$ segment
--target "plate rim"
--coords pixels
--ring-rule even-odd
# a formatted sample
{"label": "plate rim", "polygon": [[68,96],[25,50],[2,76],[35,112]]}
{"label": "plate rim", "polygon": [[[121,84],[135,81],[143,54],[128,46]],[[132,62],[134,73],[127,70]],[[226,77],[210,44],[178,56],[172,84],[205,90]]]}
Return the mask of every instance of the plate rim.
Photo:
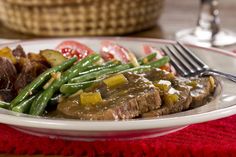
{"label": "plate rim", "polygon": [[[139,130],[154,129],[171,127],[180,126],[205,122],[222,118],[230,116],[236,113],[236,105],[229,107],[208,112],[199,114],[178,117],[154,119],[131,120],[113,121],[82,121],[65,119],[61,120],[55,119],[49,119],[42,117],[29,116],[29,115],[25,116],[27,114],[18,114],[25,117],[20,117],[13,115],[9,115],[0,113],[0,122],[5,124],[23,127],[36,128],[46,129],[74,131],[118,131]],[[165,44],[171,44],[176,42],[172,40],[149,38],[124,37],[69,37],[67,38],[58,38],[38,39],[22,40],[10,43],[0,44],[0,47],[5,46],[15,45],[24,43],[25,44],[35,42],[45,41],[60,40],[80,40],[84,39],[93,40],[91,39],[98,40],[115,40],[140,41]],[[197,46],[196,45],[186,44],[189,46],[195,48],[201,49],[208,50],[213,53],[218,53],[236,58],[236,54],[230,51],[224,50],[217,48],[209,48]],[[2,122],[7,119],[8,123]],[[15,119],[16,117],[18,118],[17,123]],[[192,117],[194,119],[189,119],[188,117]],[[11,110],[6,112],[12,112]],[[175,125],[169,125],[171,124],[177,124]],[[129,125],[129,128],[125,127]],[[0,110],[5,110],[4,108]],[[75,126],[72,128],[70,127]],[[165,122],[168,121],[168,123]]]}
{"label": "plate rim", "polygon": [[[113,36],[101,36],[97,37],[89,36],[85,36],[81,37],[70,37],[52,38],[43,38],[25,39],[13,41],[9,43],[4,43],[0,44],[0,47],[8,45],[13,45],[23,43],[35,42],[39,41],[43,41],[60,40],[68,40],[91,39],[95,39],[93,40],[101,39],[119,40],[136,41],[144,41],[156,43],[156,42],[166,44],[172,44],[176,42],[175,40],[165,39],[152,38],[138,37],[131,37]],[[219,48],[221,47],[204,47],[183,42],[184,44],[194,48],[204,49],[205,50],[210,50],[212,53],[212,51],[236,58],[236,54],[230,51],[222,49]]]}

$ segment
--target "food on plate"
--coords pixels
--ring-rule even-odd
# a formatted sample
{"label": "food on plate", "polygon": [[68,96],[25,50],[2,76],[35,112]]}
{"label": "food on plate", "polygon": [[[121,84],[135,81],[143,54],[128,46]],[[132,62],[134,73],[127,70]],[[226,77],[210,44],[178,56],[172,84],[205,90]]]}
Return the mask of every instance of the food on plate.
{"label": "food on plate", "polygon": [[210,81],[212,78],[211,76],[207,77],[193,78],[188,79],[174,76],[170,73],[156,69],[153,69],[153,70],[146,72],[143,76],[153,82],[156,87],[160,89],[160,94],[163,101],[163,103],[160,109],[154,110],[151,111],[143,114],[142,116],[145,117],[151,117],[163,115],[173,113],[179,112],[185,110],[203,105],[207,101],[214,91],[215,85],[216,84],[211,84]]}
{"label": "food on plate", "polygon": [[[161,57],[165,56],[164,52],[161,51],[156,48],[156,47],[148,45],[143,45],[144,54],[149,55],[149,54],[153,54],[154,51],[156,55],[153,59],[153,60],[158,59],[156,60],[163,58]],[[175,74],[176,72],[174,68],[172,68],[174,67],[169,64],[171,63],[168,63],[164,65],[165,66],[160,67],[160,69],[169,71]]]}
{"label": "food on plate", "polygon": [[89,55],[94,53],[94,51],[85,45],[81,43],[76,41],[72,41],[68,40],[69,41],[65,41],[61,43],[57,46],[56,50],[60,51],[64,56],[68,58],[75,57],[75,56],[80,60],[88,56]]}
{"label": "food on plate", "polygon": [[191,90],[191,96],[193,100],[192,101],[191,106],[192,108],[200,106],[208,101],[207,97],[213,92],[214,92],[214,88],[215,80],[212,76],[208,77],[204,77],[199,79],[195,79],[197,78],[191,80],[190,83],[186,83],[192,87]]}
{"label": "food on plate", "polygon": [[[161,101],[158,89],[148,80],[140,75],[129,72],[126,72],[121,74],[116,74],[102,80],[94,84],[91,87],[87,88],[81,93],[76,96],[73,96],[60,102],[57,107],[58,112],[66,117],[73,118],[77,118],[87,120],[102,120],[129,119],[137,117],[146,112],[159,108],[161,105]],[[102,99],[99,101],[94,101],[83,103],[81,95],[85,93],[100,93]],[[93,100],[97,99],[95,95],[87,98]],[[110,78],[112,81],[108,81]]]}
{"label": "food on plate", "polygon": [[130,57],[129,55],[130,51],[127,49],[118,44],[111,41],[103,41],[102,44],[100,52],[102,58],[106,61],[107,61],[111,60],[116,59],[120,61],[122,61],[122,63],[128,63],[130,61]]}
{"label": "food on plate", "polygon": [[4,57],[0,57],[0,90],[0,100],[5,101],[9,101],[13,99],[16,95],[14,91],[14,82],[16,78],[17,73],[16,69],[14,65],[9,59]]}
{"label": "food on plate", "polygon": [[5,47],[1,49],[0,52],[0,56],[3,57],[7,58],[8,59],[14,64],[16,63],[16,58],[13,54],[10,48],[6,47]]}
{"label": "food on plate", "polygon": [[146,56],[142,58],[138,58],[129,50],[114,42],[108,41],[103,42],[100,53],[96,53],[91,49],[85,45],[76,41],[66,41],[58,45],[56,49],[49,49],[41,50],[40,53],[25,53],[22,47],[18,45],[13,51],[9,48],[4,48],[0,50],[0,73],[0,79],[1,83],[0,88],[0,107],[17,112],[29,114],[37,116],[45,116],[77,119],[84,120],[119,120],[139,118],[154,117],[183,111],[200,106],[205,104],[213,94],[218,81],[212,76],[188,78],[178,77],[172,68],[162,68],[171,66],[169,62],[169,57],[150,47],[145,46]]}
{"label": "food on plate", "polygon": [[49,68],[49,64],[45,61],[45,59],[38,54],[29,53],[26,55],[22,47],[17,45],[16,49],[11,50],[11,49],[7,47],[0,49],[0,85],[0,100],[10,102],[17,94],[22,89],[29,83],[37,77],[37,76],[48,68]]}
{"label": "food on plate", "polygon": [[27,58],[20,58],[17,67],[18,65],[18,70],[19,72],[17,77],[14,83],[14,87],[18,94],[27,84],[28,84],[34,80],[38,75],[42,73],[47,69],[49,68],[48,64],[44,64],[40,61],[42,60],[31,60],[30,55],[31,57],[30,53]]}
{"label": "food on plate", "polygon": [[26,53],[25,52],[21,46],[22,45],[18,45],[15,49],[12,50],[12,54],[16,57],[24,57],[25,58],[26,57]]}
{"label": "food on plate", "polygon": [[44,57],[49,64],[53,67],[61,64],[67,60],[66,57],[62,56],[64,55],[58,51],[48,49],[40,51],[40,55]]}

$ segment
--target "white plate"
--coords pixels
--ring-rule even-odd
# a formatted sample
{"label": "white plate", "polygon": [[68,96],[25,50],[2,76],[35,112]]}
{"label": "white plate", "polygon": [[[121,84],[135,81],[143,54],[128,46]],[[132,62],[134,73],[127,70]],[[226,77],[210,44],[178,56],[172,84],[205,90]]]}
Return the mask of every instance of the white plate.
{"label": "white plate", "polygon": [[[11,126],[19,130],[32,134],[43,136],[47,136],[68,139],[97,140],[102,140],[111,138],[122,139],[128,139],[152,137],[166,134],[180,129],[188,125],[217,119],[229,116],[236,113],[236,84],[226,80],[222,80],[222,91],[215,101],[213,101],[201,107],[191,110],[174,114],[158,117],[160,118],[127,120],[123,121],[89,121],[53,119],[40,117],[35,117],[23,114],[20,114],[3,109],[0,109],[0,122]],[[236,55],[219,49],[207,49],[194,46],[190,46],[191,49],[195,51],[197,56],[204,60],[212,68],[231,73],[236,74]],[[156,47],[160,47],[172,43],[171,41],[139,38],[69,38],[72,40],[76,40],[87,45],[96,51],[99,50],[101,41],[106,40],[113,40],[136,53],[138,56],[142,56],[142,46],[145,44],[151,45]],[[46,40],[37,40],[20,42],[6,45],[13,48],[18,44],[21,44],[27,52],[39,52],[39,50],[50,48],[54,48],[61,42],[68,39],[50,39]],[[5,45],[1,45],[0,47],[4,47]]]}

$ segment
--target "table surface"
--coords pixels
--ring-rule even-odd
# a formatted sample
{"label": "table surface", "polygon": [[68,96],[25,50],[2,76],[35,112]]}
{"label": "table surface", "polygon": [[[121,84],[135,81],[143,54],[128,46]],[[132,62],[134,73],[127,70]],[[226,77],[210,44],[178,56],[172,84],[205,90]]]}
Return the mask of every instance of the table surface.
{"label": "table surface", "polygon": [[[161,18],[157,24],[154,28],[135,33],[124,35],[127,36],[138,37],[159,38],[170,39],[174,39],[175,32],[184,28],[188,28],[193,27],[196,25],[198,15],[199,7],[199,0],[186,0],[188,1],[182,0],[177,1],[175,0],[166,0],[164,10]],[[236,26],[234,14],[235,14],[236,3],[235,0],[225,0],[220,2],[220,8],[221,26],[236,32]],[[18,33],[10,30],[4,27],[0,23],[0,38],[13,39],[23,39],[40,38],[40,37]],[[14,157],[17,155],[6,154],[2,154],[0,157]],[[236,44],[228,47],[223,48],[229,50],[236,49]],[[43,155],[36,155],[33,157],[40,157]],[[55,157],[54,155],[49,157]]]}

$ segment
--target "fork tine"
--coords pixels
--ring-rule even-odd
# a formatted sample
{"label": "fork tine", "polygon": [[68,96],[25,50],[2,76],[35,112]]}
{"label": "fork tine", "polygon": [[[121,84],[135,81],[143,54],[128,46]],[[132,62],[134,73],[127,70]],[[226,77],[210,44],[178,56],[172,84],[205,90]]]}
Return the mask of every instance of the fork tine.
{"label": "fork tine", "polygon": [[186,71],[186,73],[192,73],[190,74],[194,73],[194,70],[193,69],[189,67],[188,63],[184,60],[186,59],[182,59],[179,55],[178,53],[177,53],[169,47],[167,45],[167,48],[169,51],[175,58],[182,66],[182,68],[183,66]]}
{"label": "fork tine", "polygon": [[161,51],[168,55],[170,58],[170,63],[174,66],[178,73],[182,76],[187,76],[188,73],[186,73],[186,70],[182,68],[182,67],[172,54],[174,54],[170,52],[168,48],[168,51],[167,51],[163,48],[161,48]]}
{"label": "fork tine", "polygon": [[197,62],[199,66],[205,68],[203,69],[208,69],[208,66],[199,58],[190,50],[180,42],[178,40],[177,43],[186,53],[189,57]]}
{"label": "fork tine", "polygon": [[[181,49],[176,45],[174,44],[172,45],[175,49],[181,56],[182,58],[183,56],[183,59],[192,67],[191,70],[192,68],[192,73],[196,71],[197,70],[201,70],[197,64],[196,66],[196,63],[185,54],[187,53],[184,53],[182,49]],[[196,70],[193,70],[194,69]]]}

